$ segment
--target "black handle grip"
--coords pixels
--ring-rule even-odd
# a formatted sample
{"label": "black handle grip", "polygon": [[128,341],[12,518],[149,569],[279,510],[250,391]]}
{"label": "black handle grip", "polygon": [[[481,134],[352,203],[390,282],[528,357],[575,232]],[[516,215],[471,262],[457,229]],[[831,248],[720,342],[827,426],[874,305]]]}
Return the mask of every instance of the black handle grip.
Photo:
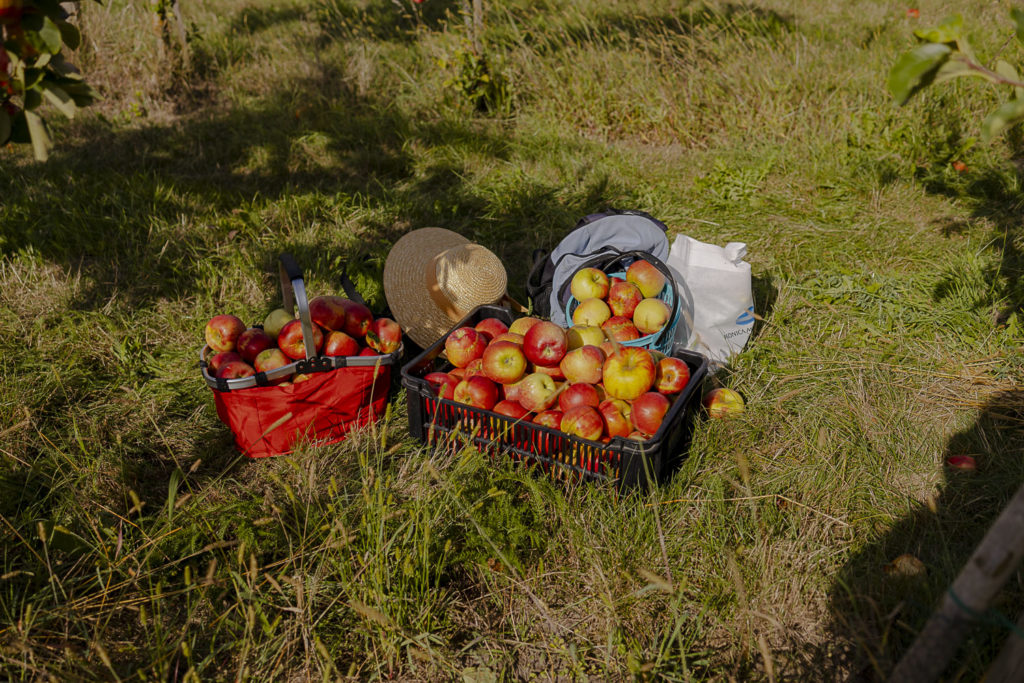
{"label": "black handle grip", "polygon": [[283,253],[279,255],[279,259],[287,275],[290,280],[303,280],[303,273],[292,255],[287,253]]}

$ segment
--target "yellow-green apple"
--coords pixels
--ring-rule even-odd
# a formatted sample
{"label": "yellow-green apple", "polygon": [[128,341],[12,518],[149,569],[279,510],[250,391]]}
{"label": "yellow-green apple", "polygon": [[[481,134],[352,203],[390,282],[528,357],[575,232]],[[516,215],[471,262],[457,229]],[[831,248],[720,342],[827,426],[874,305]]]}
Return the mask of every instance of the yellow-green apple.
{"label": "yellow-green apple", "polygon": [[655,297],[660,294],[666,283],[666,278],[659,269],[646,260],[637,260],[630,265],[626,272],[626,281],[634,284],[638,287],[645,298]]}
{"label": "yellow-green apple", "polygon": [[578,406],[564,412],[559,428],[562,432],[590,440],[599,439],[603,433],[604,427],[604,422],[599,412],[593,406]]}
{"label": "yellow-green apple", "polygon": [[508,326],[500,319],[493,317],[481,319],[473,328],[484,335],[485,339],[488,343],[494,340],[500,335],[508,332]]}
{"label": "yellow-green apple", "polygon": [[606,273],[596,267],[584,267],[576,272],[570,280],[570,293],[579,301],[591,298],[604,299],[609,293],[609,279]]}
{"label": "yellow-green apple", "polygon": [[668,306],[664,301],[654,298],[646,298],[638,304],[633,316],[633,321],[639,331],[645,335],[659,332],[667,323],[671,314]]}
{"label": "yellow-green apple", "polygon": [[246,362],[252,364],[257,356],[263,351],[275,347],[275,340],[268,335],[262,328],[254,327],[246,330],[238,337],[235,349],[242,357]]}
{"label": "yellow-green apple", "polygon": [[510,398],[517,401],[529,411],[538,413],[551,407],[557,399],[559,388],[554,380],[549,375],[537,372],[528,375],[519,382]]}
{"label": "yellow-green apple", "polygon": [[498,399],[498,389],[495,383],[482,375],[478,375],[460,381],[454,390],[453,400],[460,403],[487,410],[493,408]]}
{"label": "yellow-green apple", "polygon": [[597,406],[605,423],[605,433],[611,437],[627,437],[633,429],[631,418],[631,407],[629,403],[620,399],[611,398],[603,401]]}
{"label": "yellow-green apple", "polygon": [[657,361],[654,389],[663,394],[678,394],[686,387],[690,379],[690,369],[683,359],[672,357],[665,357]]}
{"label": "yellow-green apple", "polygon": [[347,315],[343,297],[333,296],[318,296],[309,301],[308,306],[311,320],[322,328],[328,331],[344,331]]}
{"label": "yellow-green apple", "polygon": [[551,366],[549,367],[536,365],[535,363],[529,363],[527,371],[527,374],[538,372],[546,374],[552,377],[557,382],[564,381],[566,378],[559,365]]}
{"label": "yellow-green apple", "polygon": [[218,352],[207,360],[207,365],[208,373],[212,376],[216,376],[220,368],[232,361],[243,361],[242,357],[235,351]]}
{"label": "yellow-green apple", "polygon": [[205,326],[204,334],[207,345],[215,352],[230,351],[235,350],[237,340],[246,329],[245,325],[237,316],[227,314],[213,316]]}
{"label": "yellow-green apple", "polygon": [[279,348],[268,348],[258,354],[254,360],[252,365],[257,372],[268,372],[285,366],[293,362]]}
{"label": "yellow-green apple", "polygon": [[523,335],[510,332],[504,332],[506,333],[500,334],[493,339],[493,341],[509,341],[521,346],[524,339]]}
{"label": "yellow-green apple", "polygon": [[565,331],[561,326],[549,321],[543,321],[530,327],[524,336],[522,348],[527,360],[540,366],[551,367],[558,365],[566,352],[568,344]]}
{"label": "yellow-green apple", "polygon": [[270,312],[266,317],[263,324],[264,331],[273,339],[277,339],[278,335],[285,324],[294,319],[294,315],[281,307]]}
{"label": "yellow-green apple", "polygon": [[501,384],[511,384],[519,381],[525,374],[528,362],[520,346],[510,341],[494,341],[485,348],[482,358],[483,373],[489,378]]}
{"label": "yellow-green apple", "polygon": [[292,376],[292,384],[298,384],[313,379],[316,373],[297,373]]}
{"label": "yellow-green apple", "polygon": [[603,367],[603,383],[609,396],[630,401],[649,391],[655,380],[656,370],[652,357],[647,350],[639,347],[629,347],[623,346],[615,353],[608,356]]}
{"label": "yellow-green apple", "polygon": [[255,369],[250,365],[244,361],[231,361],[223,365],[217,373],[218,378],[232,379],[252,376],[256,374]]}
{"label": "yellow-green apple", "polygon": [[522,405],[515,401],[506,399],[498,402],[493,408],[493,411],[497,413],[511,418],[516,420],[520,420],[526,417],[530,414]]}
{"label": "yellow-green apple", "polygon": [[365,336],[365,341],[369,347],[383,354],[393,353],[401,346],[402,332],[400,325],[390,318],[382,317],[373,320]]}
{"label": "yellow-green apple", "polygon": [[611,316],[611,310],[608,305],[604,300],[596,298],[591,298],[581,301],[572,314],[572,321],[574,325],[578,325],[599,326]]}
{"label": "yellow-green apple", "polygon": [[702,404],[711,418],[719,418],[733,416],[743,412],[745,407],[742,397],[736,391],[726,388],[720,387],[710,390],[702,399]]}
{"label": "yellow-green apple", "polygon": [[594,385],[587,383],[575,383],[568,386],[562,390],[558,397],[558,406],[563,412],[567,412],[571,408],[582,405],[594,407],[598,407],[600,403],[599,393]]}
{"label": "yellow-green apple", "polygon": [[511,323],[508,331],[515,334],[525,335],[530,328],[540,322],[542,321],[538,318],[530,316],[526,316],[524,317],[518,318]]}
{"label": "yellow-green apple", "polygon": [[452,375],[444,372],[437,371],[429,373],[423,377],[435,391],[440,398],[452,399],[454,394],[454,390],[460,380]]}
{"label": "yellow-green apple", "polygon": [[[292,320],[283,327],[278,337],[278,347],[283,351],[285,355],[294,360],[305,359],[305,351],[301,320]],[[312,324],[313,343],[315,352],[319,352],[323,345],[324,337],[322,330],[316,324]]]}
{"label": "yellow-green apple", "polygon": [[552,409],[539,412],[535,415],[532,421],[537,424],[555,429],[560,429],[560,425],[563,414],[562,410]]}
{"label": "yellow-green apple", "polygon": [[445,351],[448,359],[455,367],[465,367],[472,361],[482,356],[487,344],[483,336],[471,327],[465,326],[457,329],[450,333],[445,340]]}
{"label": "yellow-green apple", "polygon": [[611,286],[607,299],[610,308],[614,316],[622,316],[631,319],[637,306],[644,298],[639,288],[634,284],[630,282],[621,281]]}
{"label": "yellow-green apple", "polygon": [[603,365],[605,360],[605,354],[598,346],[586,345],[569,352],[564,356],[559,366],[566,379],[572,383],[583,383],[596,384],[602,380]]}
{"label": "yellow-green apple", "polygon": [[369,308],[363,304],[349,299],[340,298],[340,303],[345,311],[345,324],[344,331],[351,336],[358,339],[364,337],[369,329],[373,321],[373,315]]}
{"label": "yellow-green apple", "polygon": [[599,326],[583,325],[572,325],[566,332],[568,343],[567,349],[571,351],[586,345],[590,345],[599,346],[605,339],[605,335],[603,331]]}
{"label": "yellow-green apple", "polygon": [[601,325],[601,329],[609,339],[621,342],[631,341],[638,339],[642,336],[636,326],[631,319],[618,315],[614,315]]}
{"label": "yellow-green apple", "polygon": [[636,430],[647,435],[652,435],[656,433],[670,407],[670,402],[666,396],[656,391],[647,392],[632,400],[631,404],[632,410],[631,419]]}
{"label": "yellow-green apple", "polygon": [[323,354],[326,356],[336,357],[347,356],[357,356],[361,351],[358,341],[343,331],[332,331],[327,333],[324,343]]}

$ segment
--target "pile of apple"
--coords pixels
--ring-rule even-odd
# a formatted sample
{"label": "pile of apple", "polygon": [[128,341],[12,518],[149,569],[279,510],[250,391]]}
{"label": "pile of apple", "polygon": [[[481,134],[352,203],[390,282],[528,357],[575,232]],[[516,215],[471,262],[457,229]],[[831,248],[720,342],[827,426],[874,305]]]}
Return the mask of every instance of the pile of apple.
{"label": "pile of apple", "polygon": [[[283,309],[275,309],[266,317],[263,326],[246,327],[238,317],[228,314],[215,315],[205,326],[205,342],[215,354],[207,359],[208,372],[215,377],[229,379],[253,376],[258,372],[268,372],[306,358],[301,321]],[[385,317],[374,318],[367,306],[340,296],[318,296],[309,302],[313,339],[318,356],[375,356],[392,353],[401,347],[402,328],[395,321]],[[309,374],[297,373],[290,379],[277,380],[276,385],[303,381],[311,378]]]}
{"label": "pile of apple", "polygon": [[671,318],[671,311],[666,303],[657,297],[662,291],[667,281],[665,275],[647,260],[636,260],[627,268],[624,279],[610,276],[598,268],[586,267],[577,271],[570,280],[570,293],[579,302],[572,314],[572,324],[600,327],[609,338],[621,342],[631,341],[661,331]]}
{"label": "pile of apple", "polygon": [[454,367],[449,372],[435,371],[423,376],[440,397],[507,416],[515,420],[528,421],[586,439],[605,442],[616,436],[646,440],[656,433],[675,399],[690,381],[690,369],[684,360],[639,347],[623,346],[598,326],[576,325],[568,329],[534,317],[519,317],[509,326],[493,316],[479,321],[476,325],[456,328],[444,340],[446,358]]}

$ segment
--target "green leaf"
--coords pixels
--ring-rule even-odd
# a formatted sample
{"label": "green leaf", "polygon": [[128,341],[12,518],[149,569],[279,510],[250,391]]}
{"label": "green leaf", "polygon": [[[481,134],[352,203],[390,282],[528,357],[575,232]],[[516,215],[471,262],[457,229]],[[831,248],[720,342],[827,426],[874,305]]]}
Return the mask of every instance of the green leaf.
{"label": "green leaf", "polygon": [[[1020,78],[1016,68],[1011,64],[1001,59],[996,62],[994,70],[1001,76],[1011,81],[1020,82]],[[1024,87],[1014,86],[1014,97],[1017,99],[1024,99]]]}
{"label": "green leaf", "polygon": [[55,53],[59,52],[62,46],[60,30],[52,19],[42,14],[28,14],[23,17],[22,24],[25,40],[38,51],[43,52]]}
{"label": "green leaf", "polygon": [[1016,26],[1016,37],[1020,43],[1024,44],[1024,11],[1015,7],[1010,9],[1010,14]]}
{"label": "green leaf", "polygon": [[32,145],[35,158],[39,161],[45,161],[48,157],[49,151],[53,148],[53,143],[48,131],[45,121],[37,113],[30,111],[26,111],[25,114],[26,121],[31,138]]}
{"label": "green leaf", "polygon": [[60,30],[54,21],[48,17],[43,17],[43,27],[39,31],[39,35],[46,47],[48,52],[54,54],[60,51],[62,47],[62,39]]}
{"label": "green leaf", "polygon": [[58,21],[56,24],[59,30],[63,42],[70,50],[77,50],[81,43],[81,35],[76,26],[66,21]]}
{"label": "green leaf", "polygon": [[1012,99],[999,107],[988,115],[983,122],[981,128],[981,134],[983,142],[988,142],[1010,126],[1024,119],[1024,100],[1018,99]]}
{"label": "green leaf", "polygon": [[927,42],[936,43],[952,43],[957,41],[962,36],[963,26],[963,17],[958,13],[947,17],[935,28],[926,30],[918,30],[914,32],[915,36]]}
{"label": "green leaf", "polygon": [[65,90],[54,84],[44,80],[41,84],[40,88],[45,98],[68,118],[72,120],[77,112],[77,107],[74,101]]}
{"label": "green leaf", "polygon": [[973,69],[971,69],[966,60],[960,55],[956,54],[952,54],[948,60],[937,70],[931,82],[933,84],[938,84],[959,77],[977,77],[989,80],[993,78],[984,72]]}
{"label": "green leaf", "polygon": [[926,43],[902,55],[890,71],[887,84],[890,91],[900,105],[905,104],[913,94],[931,83],[940,67],[949,59],[952,50],[948,45],[937,43]]}
{"label": "green leaf", "polygon": [[11,118],[7,111],[0,106],[0,146],[4,145],[10,140],[12,129],[12,123]]}

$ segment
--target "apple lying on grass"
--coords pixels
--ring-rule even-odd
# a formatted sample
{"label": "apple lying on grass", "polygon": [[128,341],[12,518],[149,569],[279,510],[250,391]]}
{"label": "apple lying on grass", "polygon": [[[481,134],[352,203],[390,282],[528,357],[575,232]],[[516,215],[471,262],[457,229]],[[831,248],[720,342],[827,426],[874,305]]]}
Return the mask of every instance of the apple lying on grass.
{"label": "apple lying on grass", "polygon": [[702,399],[702,404],[708,413],[709,417],[716,419],[726,417],[738,415],[744,411],[744,402],[742,397],[736,392],[728,388],[720,387],[709,390]]}

